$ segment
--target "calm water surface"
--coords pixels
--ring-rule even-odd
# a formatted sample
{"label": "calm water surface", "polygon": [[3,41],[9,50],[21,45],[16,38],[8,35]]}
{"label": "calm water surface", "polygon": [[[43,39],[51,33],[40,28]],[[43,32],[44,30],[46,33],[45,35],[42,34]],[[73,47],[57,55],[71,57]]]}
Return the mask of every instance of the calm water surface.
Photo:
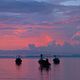
{"label": "calm water surface", "polygon": [[58,65],[54,65],[52,61],[52,59],[49,59],[51,63],[51,68],[48,70],[45,69],[41,70],[38,63],[37,64],[38,59],[23,59],[23,61],[21,65],[19,66],[16,65],[14,61],[15,61],[15,59],[11,59],[5,58],[7,59],[0,59],[0,80],[80,80],[80,58],[63,58],[59,59],[61,60],[61,63]]}

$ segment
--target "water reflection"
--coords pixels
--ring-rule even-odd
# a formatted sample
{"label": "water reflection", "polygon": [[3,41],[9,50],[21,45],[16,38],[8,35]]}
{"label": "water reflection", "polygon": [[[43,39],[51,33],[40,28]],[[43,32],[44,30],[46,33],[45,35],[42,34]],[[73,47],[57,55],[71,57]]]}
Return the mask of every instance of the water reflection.
{"label": "water reflection", "polygon": [[[52,69],[53,73],[53,80],[64,80],[64,76],[63,78],[64,74],[64,65],[63,61],[60,61],[60,64],[54,64],[53,62],[53,69],[52,67],[53,71]],[[51,74],[51,76],[52,76],[52,75]]]}
{"label": "water reflection", "polygon": [[51,68],[50,66],[46,67],[44,67],[40,66],[39,69],[41,72],[44,71],[48,72]]}
{"label": "water reflection", "polygon": [[21,70],[22,64],[15,64],[16,68],[16,70]]}
{"label": "water reflection", "polygon": [[40,65],[39,69],[40,73],[40,80],[51,80],[50,77],[50,73],[51,67],[41,67]]}
{"label": "water reflection", "polygon": [[[80,63],[80,59],[60,59],[60,64],[58,65],[53,64],[53,62],[51,58],[50,60],[51,66],[49,68],[41,67],[40,66],[37,61],[39,60],[37,59],[23,59],[23,63],[19,66],[15,64],[15,59],[0,59],[0,80],[80,80],[80,75],[79,77],[80,72],[80,68],[79,68],[80,66],[79,61]],[[72,72],[74,71],[75,73]]]}

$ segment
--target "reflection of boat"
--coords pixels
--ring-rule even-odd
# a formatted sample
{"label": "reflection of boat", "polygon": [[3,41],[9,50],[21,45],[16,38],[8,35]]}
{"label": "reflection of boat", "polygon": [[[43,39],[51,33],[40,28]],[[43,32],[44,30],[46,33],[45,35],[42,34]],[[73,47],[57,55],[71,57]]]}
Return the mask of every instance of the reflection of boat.
{"label": "reflection of boat", "polygon": [[18,56],[15,61],[17,65],[21,65],[22,61],[20,56]]}
{"label": "reflection of boat", "polygon": [[54,64],[59,64],[60,62],[59,58],[56,57],[56,55],[54,56],[55,58],[53,60]]}
{"label": "reflection of boat", "polygon": [[48,71],[52,68],[49,66],[45,67],[41,66],[40,65],[39,69],[42,73],[44,71]]}
{"label": "reflection of boat", "polygon": [[50,64],[48,59],[44,60],[43,57],[42,53],[41,56],[39,57],[41,57],[39,61],[38,61],[41,67],[46,67],[47,68],[52,64]]}

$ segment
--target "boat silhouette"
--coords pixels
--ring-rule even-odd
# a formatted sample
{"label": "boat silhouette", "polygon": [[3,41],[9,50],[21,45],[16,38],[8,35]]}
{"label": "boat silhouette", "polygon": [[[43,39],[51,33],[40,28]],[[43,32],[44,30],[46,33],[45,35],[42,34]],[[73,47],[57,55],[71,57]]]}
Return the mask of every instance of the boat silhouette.
{"label": "boat silhouette", "polygon": [[51,63],[50,65],[48,58],[44,59],[43,60],[43,55],[41,53],[40,57],[41,57],[39,61],[37,62],[39,63],[41,67],[45,67],[46,68],[50,67]]}
{"label": "boat silhouette", "polygon": [[21,65],[22,64],[22,60],[20,56],[18,56],[15,61],[16,65]]}
{"label": "boat silhouette", "polygon": [[54,64],[59,64],[60,62],[59,58],[55,55],[54,54],[54,59],[53,60]]}

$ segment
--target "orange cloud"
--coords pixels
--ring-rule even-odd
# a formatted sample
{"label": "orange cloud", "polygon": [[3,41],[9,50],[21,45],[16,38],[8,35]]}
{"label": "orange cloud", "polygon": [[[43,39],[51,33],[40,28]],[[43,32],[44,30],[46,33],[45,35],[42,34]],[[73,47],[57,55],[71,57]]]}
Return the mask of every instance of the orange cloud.
{"label": "orange cloud", "polygon": [[15,36],[9,36],[3,37],[5,36],[1,37],[0,38],[0,49],[5,50],[11,49],[9,50],[15,49],[13,50],[20,49],[24,49],[26,47],[27,48],[29,44],[35,44],[35,46],[39,47],[40,46],[44,46],[48,45],[48,43],[52,41],[52,38],[48,35],[41,35],[38,37],[32,37],[26,38],[22,38]]}
{"label": "orange cloud", "polygon": [[34,41],[37,43],[35,44],[37,47],[42,46],[47,46],[48,44],[48,43],[52,42],[52,38],[48,35],[44,35],[34,38]]}
{"label": "orange cloud", "polygon": [[12,32],[15,34],[20,34],[26,32],[27,30],[23,28],[20,28],[16,29]]}
{"label": "orange cloud", "polygon": [[64,44],[64,40],[58,39],[60,40],[56,40],[56,45],[58,45],[63,46]]}
{"label": "orange cloud", "polygon": [[80,30],[78,33],[77,31],[75,35],[77,36],[80,36]]}
{"label": "orange cloud", "polygon": [[[26,48],[26,50],[29,44],[33,44],[37,47],[43,46],[47,46],[50,42],[55,41],[57,45],[62,45],[60,46],[64,45],[64,42],[67,42],[71,44],[78,44],[78,42],[77,42],[74,40],[73,40],[66,36],[66,33],[63,31],[59,32],[61,31],[57,31],[53,30],[56,26],[42,25],[37,25],[33,24],[35,25],[30,24],[32,25],[28,24],[24,25],[16,24],[0,24],[0,28],[1,30],[0,37],[0,49],[5,49],[3,50],[7,49],[5,50],[12,49],[10,50],[15,49],[22,49]],[[80,32],[78,32],[76,33],[74,34],[78,36],[80,35]],[[7,26],[9,30],[5,31],[7,28]],[[3,29],[1,29],[1,28],[5,28]],[[28,31],[29,30],[31,31]]]}

